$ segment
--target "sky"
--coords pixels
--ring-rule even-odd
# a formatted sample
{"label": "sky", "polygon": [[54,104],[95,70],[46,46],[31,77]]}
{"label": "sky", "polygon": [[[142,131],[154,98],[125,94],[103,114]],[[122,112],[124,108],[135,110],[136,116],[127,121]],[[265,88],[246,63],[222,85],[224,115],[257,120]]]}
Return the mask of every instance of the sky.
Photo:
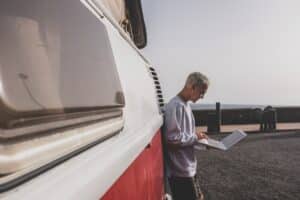
{"label": "sky", "polygon": [[209,77],[211,84],[206,96],[201,102],[206,103],[220,102],[226,104],[300,105],[300,0],[190,0],[186,1],[178,0],[142,0],[145,21],[147,30],[148,44],[142,51],[158,71],[166,102],[178,93],[183,86],[187,76],[190,72],[199,71],[205,74]]}

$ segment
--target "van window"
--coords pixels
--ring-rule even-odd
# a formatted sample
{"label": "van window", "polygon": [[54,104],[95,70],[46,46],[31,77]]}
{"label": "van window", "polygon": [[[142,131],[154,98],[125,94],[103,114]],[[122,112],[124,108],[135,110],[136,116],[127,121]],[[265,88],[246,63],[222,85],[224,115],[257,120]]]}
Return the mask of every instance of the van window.
{"label": "van window", "polygon": [[0,9],[0,158],[0,192],[5,191],[66,160],[116,134],[122,130],[124,124],[123,109],[125,102],[106,28],[102,22],[87,8],[80,1],[68,0],[2,0]]}
{"label": "van window", "polygon": [[[76,113],[78,118],[82,112],[85,116],[90,112],[110,110],[122,107],[124,103],[122,96],[122,91],[105,26],[86,8],[79,1],[59,0],[28,0],[24,1],[14,0],[2,0],[0,10],[0,90],[1,94],[0,107],[2,111],[0,115],[0,129],[10,129],[22,126],[31,125],[29,121],[33,123],[34,119],[45,119],[49,116],[60,116],[56,119],[61,119],[62,115],[67,118],[69,114]],[[2,130],[0,136],[4,134]]]}

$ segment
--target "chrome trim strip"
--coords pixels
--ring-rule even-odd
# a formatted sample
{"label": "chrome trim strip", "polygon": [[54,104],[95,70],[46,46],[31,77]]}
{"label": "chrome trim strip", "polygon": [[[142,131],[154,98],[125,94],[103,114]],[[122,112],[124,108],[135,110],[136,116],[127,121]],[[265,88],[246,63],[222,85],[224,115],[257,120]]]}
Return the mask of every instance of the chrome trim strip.
{"label": "chrome trim strip", "polygon": [[[121,116],[123,111],[120,109],[111,109],[109,110],[95,111],[83,113],[77,113],[58,115],[31,118],[27,119],[20,119],[22,124],[30,124],[24,127],[20,127],[9,129],[0,129],[0,144],[2,143],[1,139],[2,140],[9,138],[13,138],[26,135],[32,134],[36,134],[42,132],[54,130],[54,129],[68,127],[92,121],[104,119]],[[14,122],[18,125],[18,121]],[[79,117],[83,115],[85,117]]]}

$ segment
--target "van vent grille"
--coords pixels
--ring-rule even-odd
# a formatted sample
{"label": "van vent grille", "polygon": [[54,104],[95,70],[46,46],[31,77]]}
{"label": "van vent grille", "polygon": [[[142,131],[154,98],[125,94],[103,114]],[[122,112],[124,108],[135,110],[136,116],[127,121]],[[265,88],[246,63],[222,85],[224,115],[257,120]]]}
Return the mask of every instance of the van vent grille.
{"label": "van vent grille", "polygon": [[163,108],[164,106],[164,100],[162,91],[161,87],[157,73],[153,67],[149,67],[150,72],[154,81],[157,97],[158,104],[160,108]]}

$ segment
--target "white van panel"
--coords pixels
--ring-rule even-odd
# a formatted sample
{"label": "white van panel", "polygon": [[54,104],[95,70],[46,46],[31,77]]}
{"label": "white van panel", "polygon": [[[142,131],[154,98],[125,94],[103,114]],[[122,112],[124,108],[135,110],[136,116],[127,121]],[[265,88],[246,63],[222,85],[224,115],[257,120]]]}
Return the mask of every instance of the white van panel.
{"label": "white van panel", "polygon": [[131,47],[114,27],[104,18],[102,22],[106,25],[116,64],[125,98],[124,118],[125,122],[124,128],[121,133],[106,141],[82,153],[29,181],[7,192],[0,195],[0,199],[39,199],[65,199],[80,200],[99,199],[128,167],[151,140],[162,124],[162,120],[157,103],[153,80],[149,74],[147,65],[144,60],[140,57],[136,50]]}

